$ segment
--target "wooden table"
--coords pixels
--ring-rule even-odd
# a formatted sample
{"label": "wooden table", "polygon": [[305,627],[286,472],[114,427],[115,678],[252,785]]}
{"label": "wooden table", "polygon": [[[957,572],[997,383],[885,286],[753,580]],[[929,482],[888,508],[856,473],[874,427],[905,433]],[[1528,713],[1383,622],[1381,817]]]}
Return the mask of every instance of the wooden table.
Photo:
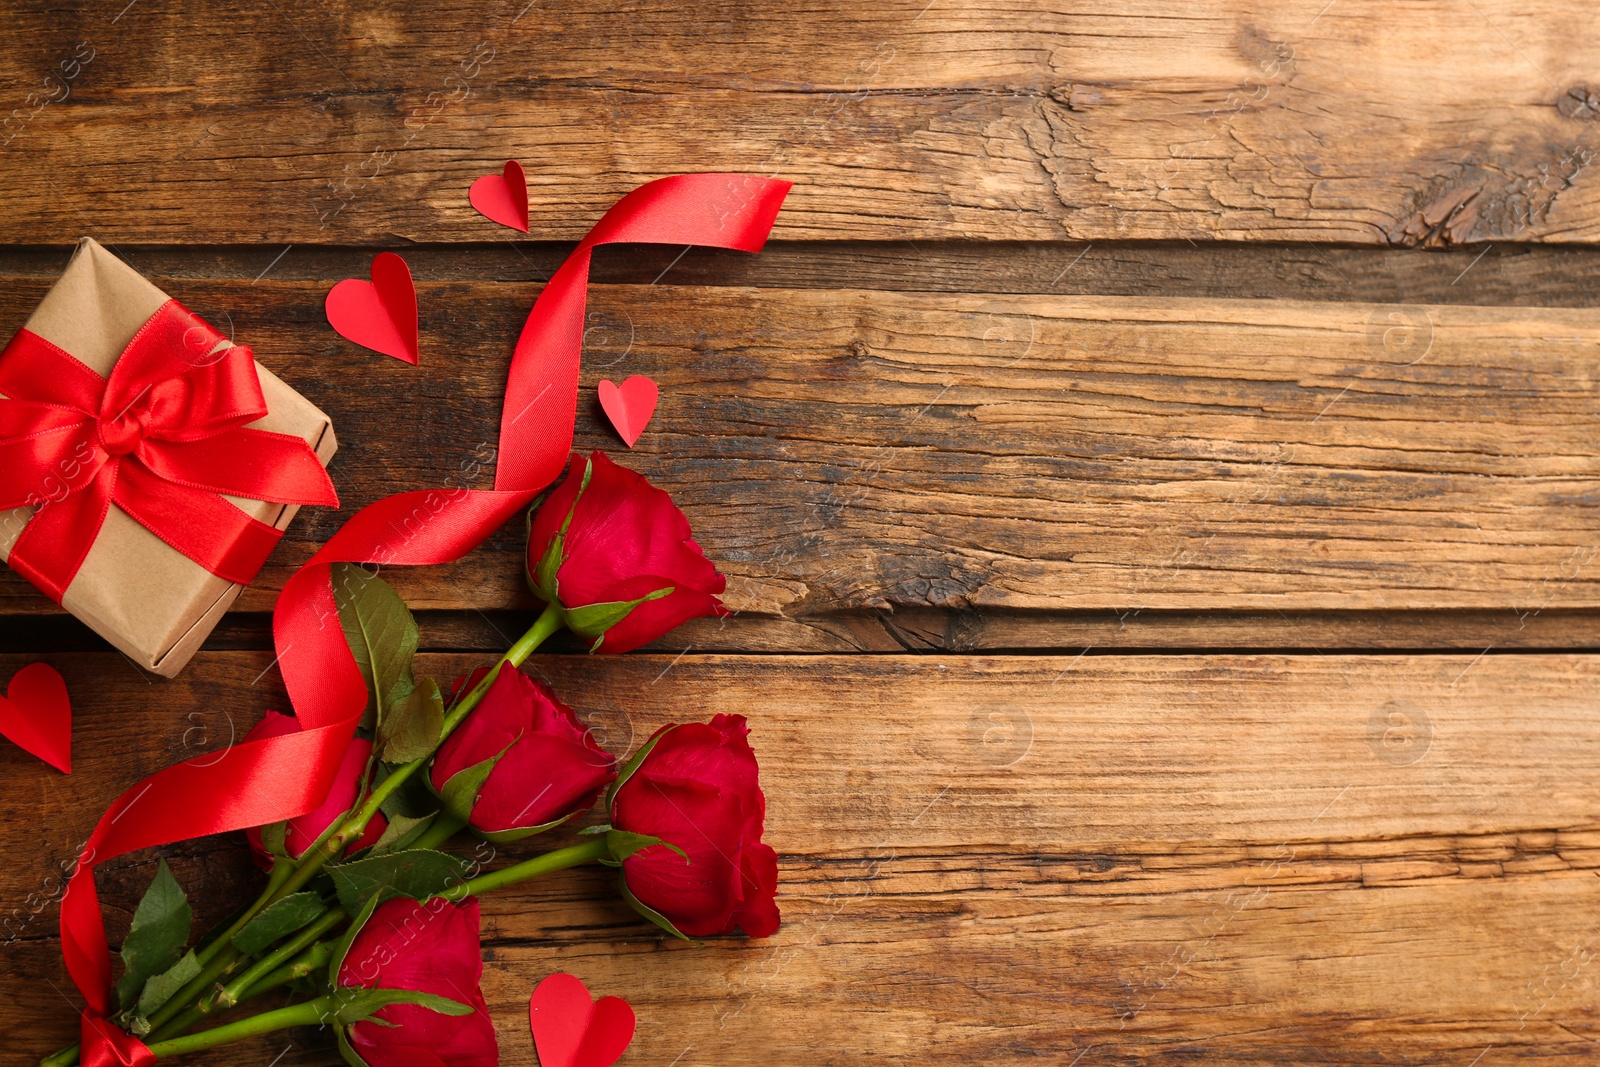
{"label": "wooden table", "polygon": [[[1600,715],[1600,470],[1595,397],[1600,379],[1600,64],[1591,6],[1557,0],[1053,5],[913,1],[359,4],[117,2],[7,5],[1,64],[0,332],[10,335],[87,232],[240,341],[333,416],[343,446],[332,468],[346,509],[301,515],[260,579],[177,681],[149,678],[8,571],[0,575],[0,678],[41,657],[66,675],[76,706],[76,773],[67,778],[0,744],[0,899],[8,918],[0,1015],[5,1062],[28,1063],[73,1033],[55,926],[60,872],[113,795],[171,761],[222,746],[285,698],[270,653],[269,610],[286,577],[360,505],[470,469],[493,438],[511,342],[543,280],[605,207],[639,182],[681,170],[738,169],[797,182],[763,256],[652,248],[603,251],[596,266],[576,445],[619,451],[592,398],[597,379],[647,373],[663,390],[655,421],[626,461],[674,493],[730,582],[731,620],[697,622],[636,655],[588,659],[569,643],[533,664],[622,749],[662,722],[724,711],[751,715],[781,864],[785,927],[770,941],[667,942],[616,900],[601,874],[574,873],[485,899],[485,983],[507,1066],[534,1064],[523,1013],[534,982],[560,968],[634,1002],[641,1029],[623,1064],[1594,1064],[1600,1057]],[[460,564],[390,575],[423,620],[424,669],[441,677],[487,659],[529,619],[516,523]],[[404,251],[420,284],[424,362],[415,369],[347,344],[325,326],[322,296],[384,248]],[[160,850],[210,920],[257,879],[233,834]],[[532,230],[526,241],[477,217],[465,189],[510,157],[528,167]],[[296,1032],[193,1061],[215,1065],[336,1063],[324,1036]],[[101,868],[114,941],[157,860],[148,853]]]}

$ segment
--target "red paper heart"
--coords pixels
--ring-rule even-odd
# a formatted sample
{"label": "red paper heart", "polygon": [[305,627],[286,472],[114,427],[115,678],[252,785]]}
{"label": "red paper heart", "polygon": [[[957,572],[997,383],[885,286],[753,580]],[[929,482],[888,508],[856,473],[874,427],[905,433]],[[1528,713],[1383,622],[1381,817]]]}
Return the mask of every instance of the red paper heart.
{"label": "red paper heart", "polygon": [[625,443],[631,448],[643,432],[657,405],[659,394],[657,385],[648,377],[637,375],[628,378],[619,386],[609,380],[602,380],[597,387],[602,408]]}
{"label": "red paper heart", "polygon": [[635,1015],[628,1001],[611,995],[592,1002],[588,989],[581,980],[571,974],[555,973],[541,982],[530,999],[530,1022],[540,1067],[608,1067],[619,1058],[631,1042],[635,1029]]}
{"label": "red paper heart", "polygon": [[0,698],[0,732],[20,747],[65,773],[71,774],[71,707],[66,685],[60,674],[48,664],[40,662],[26,665],[12,677],[6,696]]}
{"label": "red paper heart", "polygon": [[514,160],[505,162],[501,175],[488,175],[478,178],[469,189],[469,201],[477,211],[490,220],[525,233],[529,231],[529,210],[525,174],[520,164]]}
{"label": "red paper heart", "polygon": [[336,284],[326,297],[325,310],[329,323],[340,335],[357,344],[415,365],[419,361],[417,297],[412,277],[405,260],[395,253],[383,252],[375,256],[370,269],[371,281],[345,279]]}

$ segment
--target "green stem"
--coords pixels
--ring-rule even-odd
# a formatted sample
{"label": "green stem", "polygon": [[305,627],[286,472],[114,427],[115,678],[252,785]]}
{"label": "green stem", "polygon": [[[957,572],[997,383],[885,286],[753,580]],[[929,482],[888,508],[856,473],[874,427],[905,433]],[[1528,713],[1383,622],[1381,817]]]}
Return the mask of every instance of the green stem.
{"label": "green stem", "polygon": [[[399,766],[376,788],[359,810],[344,820],[335,832],[328,833],[293,866],[276,865],[264,894],[224,934],[201,950],[212,957],[199,974],[183,987],[162,1009],[149,1018],[154,1032],[161,1030],[188,1003],[237,966],[243,956],[231,946],[231,937],[266,906],[300,890],[330,861],[340,856],[349,842],[358,840],[384,801],[429,760],[425,757]],[[485,677],[452,708],[444,723],[441,740],[449,735],[486,694],[502,663],[518,667],[550,636],[565,624],[565,615],[558,602],[550,602],[530,628],[504,653]],[[41,1067],[74,1067],[78,1062],[78,1046],[71,1046],[41,1061]]]}
{"label": "green stem", "polygon": [[436,895],[444,900],[458,901],[468,896],[477,895],[553,872],[608,857],[609,848],[604,835],[598,835],[585,842],[553,851],[458,884]]}
{"label": "green stem", "polygon": [[[463,897],[506,886],[604,857],[608,852],[602,837],[593,841],[544,854],[524,862],[458,885],[435,896],[456,902]],[[309,948],[296,960],[261,976],[245,988],[243,977],[234,984],[243,987],[235,1002],[241,1002],[301,978],[325,965],[331,956],[336,941],[320,941]]]}
{"label": "green stem", "polygon": [[249,1017],[215,1028],[154,1043],[148,1047],[159,1060],[202,1050],[291,1027],[317,1025],[326,1021],[337,1009],[332,995]]}
{"label": "green stem", "polygon": [[[279,949],[270,954],[209,999],[170,1022],[165,1029],[179,1034],[217,1008],[224,1009],[304,976],[325,963],[331,954],[332,944],[315,940],[344,921],[344,913],[334,908]],[[587,841],[550,852],[458,884],[435,896],[452,902],[607,857],[610,848],[602,835]],[[154,1033],[151,1048],[158,1047],[166,1033]],[[296,960],[285,962],[303,949],[304,953]]]}
{"label": "green stem", "polygon": [[[500,662],[507,663],[518,668],[545,640],[565,624],[565,614],[559,602],[552,601],[548,603],[534,624],[502,657]],[[495,672],[491,671],[484,681],[491,680]]]}
{"label": "green stem", "polygon": [[[461,884],[436,896],[455,902],[465,896],[494,889],[601,858],[608,854],[602,837],[593,841],[544,854],[524,862]],[[242,976],[229,986],[230,991],[238,987],[233,1003],[239,1003],[306,976],[327,963],[332,953],[335,941],[320,941],[311,946],[296,960],[254,977]]]}
{"label": "green stem", "polygon": [[40,1067],[72,1067],[78,1063],[80,1046],[75,1043],[56,1052],[40,1060]]}
{"label": "green stem", "polygon": [[224,946],[217,956],[155,1012],[148,1019],[151,1033],[161,1033],[167,1029],[166,1024],[179,1015],[187,1004],[197,999],[220,979],[232,973],[243,959],[243,954],[229,943],[224,941]]}
{"label": "green stem", "polygon": [[147,1043],[181,1034],[208,1016],[235,1006],[242,998],[242,992],[292,958],[344,921],[346,917],[342,911],[336,908],[328,911],[293,937],[254,964],[225,986],[206,995],[151,1033]]}
{"label": "green stem", "polygon": [[[338,830],[317,849],[303,856],[295,872],[280,891],[280,896],[289,894],[304,885],[325,864],[340,854],[347,843],[358,839],[386,799],[402,786],[413,774],[427,763],[431,755],[397,766],[386,779],[376,787],[361,808],[343,822]],[[559,604],[551,602],[535,622],[496,663],[480,682],[454,706],[444,720],[441,741],[449,736],[487,692],[501,665],[519,666],[550,636],[564,625],[565,616]]]}
{"label": "green stem", "polygon": [[[243,956],[231,944],[232,938],[269,903],[277,899],[283,886],[294,874],[296,866],[283,857],[275,861],[267,886],[252,906],[243,913],[222,933],[197,952],[197,958],[202,964],[202,970],[148,1018],[153,1033],[165,1029],[165,1024],[179,1013],[183,1006],[195,1000],[216,984],[217,979],[231,972]],[[78,1061],[74,1058],[61,1061],[65,1067],[70,1067]]]}
{"label": "green stem", "polygon": [[213,998],[215,1005],[224,1008],[232,1007],[242,999],[243,993],[280,966],[294,959],[304,950],[346,921],[347,917],[341,909],[333,908],[290,940],[263,958],[228,985]]}
{"label": "green stem", "polygon": [[[147,1020],[152,1032],[167,1034],[172,1032],[166,1025],[187,1005],[195,1001],[217,984],[218,979],[232,973],[245,957],[231,945],[231,938],[252,918],[268,905],[295,891],[317,872],[313,869],[303,875],[301,863],[280,856],[275,859],[267,888],[254,904],[219,937],[206,946],[205,951],[213,956],[196,977],[187,983]],[[328,827],[314,844],[313,849],[319,848],[334,835],[335,824]],[[68,1060],[64,1067],[71,1067],[77,1060]]]}
{"label": "green stem", "polygon": [[298,958],[263,976],[239,995],[239,1002],[244,1002],[259,995],[302,978],[325,967],[331,958],[336,941],[323,941],[311,946]]}
{"label": "green stem", "polygon": [[440,809],[432,823],[424,832],[409,848],[416,849],[437,849],[467,825],[468,820],[447,810]]}
{"label": "green stem", "polygon": [[267,884],[255,903],[235,920],[228,928],[197,951],[197,959],[203,965],[212,961],[231,941],[232,937],[253,919],[277,891],[279,887],[293,872],[293,864],[280,857],[275,859]]}

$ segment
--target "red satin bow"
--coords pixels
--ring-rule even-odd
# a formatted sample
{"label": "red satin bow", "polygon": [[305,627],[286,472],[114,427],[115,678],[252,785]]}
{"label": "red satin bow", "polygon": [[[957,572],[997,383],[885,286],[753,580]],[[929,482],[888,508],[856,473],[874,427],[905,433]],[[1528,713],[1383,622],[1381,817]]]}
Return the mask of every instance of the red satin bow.
{"label": "red satin bow", "polygon": [[0,354],[0,439],[0,508],[38,507],[11,552],[10,565],[58,603],[90,550],[113,504],[187,557],[229,582],[250,583],[282,532],[247,515],[218,494],[289,504],[338,505],[334,488],[316,455],[300,437],[244,428],[268,413],[249,347],[232,346],[176,300],[169,300],[136,332],[106,379],[48,340],[21,329]]}
{"label": "red satin bow", "polygon": [[302,732],[234,746],[226,758],[174,765],[133,786],[112,804],[87,842],[61,905],[62,950],[69,972],[88,1004],[82,1027],[84,1067],[151,1064],[149,1052],[109,1038],[101,1021],[114,1010],[109,952],[93,879],[93,865],[139,848],[275,822],[303,814],[322,802],[365,705],[368,692],[338,623],[329,565],[338,561],[423,566],[456,560],[489,536],[561,472],[571,448],[591,248],[613,242],[696,244],[755,252],[761,249],[791,183],[734,174],[700,174],[662,178],[630,192],[603,217],[544,288],[530,313],[513,355],[502,419],[495,490],[477,491],[450,488],[404,493],[377,501],[352,517],[286,585],[277,602],[273,626],[279,662]]}

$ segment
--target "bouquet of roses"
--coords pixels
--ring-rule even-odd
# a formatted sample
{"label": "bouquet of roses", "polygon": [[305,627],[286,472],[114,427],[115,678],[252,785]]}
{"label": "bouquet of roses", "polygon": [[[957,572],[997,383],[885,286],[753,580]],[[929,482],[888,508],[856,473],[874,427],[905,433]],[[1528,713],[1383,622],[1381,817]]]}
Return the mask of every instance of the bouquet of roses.
{"label": "bouquet of roses", "polygon": [[[480,986],[478,894],[588,862],[613,866],[622,897],[645,918],[683,939],[742,931],[761,938],[778,929],[776,855],[762,840],[765,804],[743,716],[717,715],[708,722],[664,726],[620,766],[558,695],[518,668],[547,637],[565,627],[600,652],[621,654],[657,638],[689,618],[726,612],[718,598],[726,583],[693,540],[687,519],[666,493],[599,453],[572,457],[565,479],[529,512],[526,577],[545,607],[529,630],[493,665],[447,685],[413,674],[418,629],[403,602],[379,577],[354,564],[338,564],[332,576],[340,623],[371,695],[364,719],[320,808],[290,820],[246,831],[253,851],[268,874],[266,887],[254,902],[189,948],[190,905],[163,862],[137,909],[124,943],[115,1022],[163,1059],[292,1026],[330,1025],[346,1062],[371,1067],[493,1067],[499,1052]],[[463,832],[500,845],[546,833],[590,810],[603,795],[607,822],[582,830],[579,842],[486,871],[439,847]],[[226,1021],[221,1017],[273,990],[294,992],[294,1003]],[[297,732],[297,720],[270,711],[245,740]],[[77,1064],[76,1046],[45,1058],[44,1067]]]}

